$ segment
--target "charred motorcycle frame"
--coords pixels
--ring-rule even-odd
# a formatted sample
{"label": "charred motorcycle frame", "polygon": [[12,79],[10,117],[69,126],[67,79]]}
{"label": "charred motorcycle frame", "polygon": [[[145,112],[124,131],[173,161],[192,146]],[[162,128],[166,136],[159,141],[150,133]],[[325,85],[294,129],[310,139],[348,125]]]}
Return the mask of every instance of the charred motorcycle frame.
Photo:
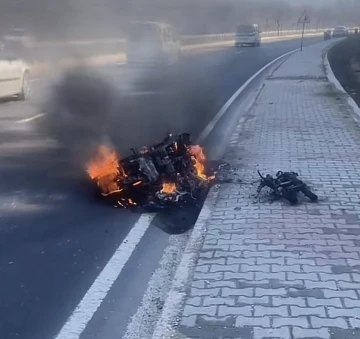
{"label": "charred motorcycle frame", "polygon": [[312,192],[308,186],[302,181],[298,177],[298,173],[292,172],[286,172],[278,171],[275,177],[268,174],[264,177],[258,170],[258,173],[261,179],[258,189],[258,198],[260,193],[265,186],[271,189],[270,193],[275,200],[283,198],[289,201],[290,204],[294,205],[298,203],[298,193],[301,192],[313,202],[318,201],[318,196]]}
{"label": "charred motorcycle frame", "polygon": [[98,177],[94,179],[103,196],[106,196],[112,203],[125,208],[139,206],[146,208],[163,208],[178,202],[187,203],[193,203],[200,199],[206,192],[213,176],[208,176],[205,172],[205,156],[201,147],[191,143],[190,134],[185,133],[175,136],[170,134],[161,142],[138,150],[132,149],[133,154],[118,161],[118,171],[116,175],[108,176],[108,180]]}

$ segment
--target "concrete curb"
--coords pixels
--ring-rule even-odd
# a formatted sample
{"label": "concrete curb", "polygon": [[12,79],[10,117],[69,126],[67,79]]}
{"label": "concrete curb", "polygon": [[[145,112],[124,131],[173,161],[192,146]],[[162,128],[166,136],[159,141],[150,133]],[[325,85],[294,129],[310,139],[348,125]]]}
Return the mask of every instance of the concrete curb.
{"label": "concrete curb", "polygon": [[328,59],[328,53],[330,49],[337,45],[337,43],[332,45],[325,51],[323,59],[326,75],[328,79],[329,82],[334,86],[337,91],[341,92],[343,96],[347,99],[347,102],[352,109],[355,114],[356,115],[353,115],[354,120],[358,123],[360,123],[360,109],[359,107],[354,100],[346,91],[341,84],[337,79],[332,69]]}
{"label": "concrete curb", "polygon": [[219,189],[215,186],[210,189],[210,190],[203,207],[197,220],[189,240],[184,251],[179,265],[173,280],[173,284],[166,298],[162,313],[158,321],[153,334],[152,339],[161,339],[178,338],[178,334],[176,329],[181,319],[181,314],[186,297],[188,288],[195,269],[199,254],[205,238],[208,222],[210,219],[219,194]]}

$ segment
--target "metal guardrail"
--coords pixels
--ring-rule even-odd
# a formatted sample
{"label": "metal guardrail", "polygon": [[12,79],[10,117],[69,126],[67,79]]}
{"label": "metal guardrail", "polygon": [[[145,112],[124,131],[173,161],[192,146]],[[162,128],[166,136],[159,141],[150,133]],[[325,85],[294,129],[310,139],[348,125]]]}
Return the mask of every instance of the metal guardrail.
{"label": "metal guardrail", "polygon": [[[33,56],[30,61],[33,68],[33,72],[39,75],[44,74],[54,67],[50,65],[55,65],[60,68],[65,67],[76,65],[76,59],[71,58],[77,55],[74,53],[66,53],[67,49],[66,48],[62,49],[50,47],[49,50],[53,50],[52,56],[47,53],[41,56],[41,51],[45,51],[43,48],[37,49],[39,57]],[[109,50],[105,50],[97,45],[93,42],[89,44],[81,44],[81,46],[87,46],[88,52],[90,48],[94,53],[87,53],[82,55],[88,64],[95,65],[106,65],[126,62],[126,52],[119,47],[123,41],[117,45],[113,42],[107,46],[112,46]],[[206,40],[194,40],[186,45],[182,44],[182,52],[190,52],[199,50],[210,47],[219,46],[231,46],[234,40],[235,34],[223,34],[219,35],[214,35],[206,36]],[[289,31],[283,31],[281,35],[276,32],[266,32],[263,36],[264,41],[293,39],[299,37],[301,33],[298,31],[293,30]],[[307,36],[320,36],[322,31],[323,30],[307,30]],[[195,38],[204,38],[204,36],[198,36]],[[102,42],[104,47],[108,42]],[[74,47],[79,45],[73,44]],[[79,52],[78,56],[82,56]],[[191,36],[192,39],[196,37]]]}
{"label": "metal guardrail", "polygon": [[[230,33],[226,34],[203,35],[183,36],[183,41],[187,44],[191,43],[210,42],[220,41],[231,40],[235,38],[235,33]],[[274,31],[262,32],[260,35],[263,37],[281,36],[285,35],[296,34],[301,34],[303,30],[299,29],[297,30],[288,30]],[[321,32],[327,29],[327,28],[323,29],[312,29],[306,30],[306,33],[312,33]]]}
{"label": "metal guardrail", "polygon": [[[102,45],[119,45],[126,44],[126,39],[122,38],[117,39],[85,40],[81,40],[50,42],[35,42],[31,43],[31,47],[75,47],[95,45],[101,46]],[[195,35],[185,35],[181,36],[181,41],[186,44],[193,43],[219,41],[230,40],[235,37],[235,33],[226,33],[224,34]],[[288,30],[272,31],[262,32],[260,36],[272,36],[294,34],[300,34],[302,30],[298,29],[299,30]],[[307,33],[323,31],[327,29],[314,29],[306,30]]]}
{"label": "metal guardrail", "polygon": [[[76,56],[94,56],[108,54],[121,53],[126,51],[126,39],[108,39],[106,40],[87,40],[69,41],[44,43],[35,41],[28,45],[27,55],[31,56],[31,59],[40,60],[44,60],[45,57],[48,60],[58,60],[71,55]],[[235,39],[235,33],[229,33],[227,34],[195,35],[186,35],[181,37],[181,46],[188,46],[215,42],[228,41]],[[279,32],[275,31],[270,31],[261,33],[261,36],[265,38],[269,37],[284,36],[294,34],[300,34],[301,30],[284,30]],[[306,33],[312,33],[324,30],[307,30]]]}

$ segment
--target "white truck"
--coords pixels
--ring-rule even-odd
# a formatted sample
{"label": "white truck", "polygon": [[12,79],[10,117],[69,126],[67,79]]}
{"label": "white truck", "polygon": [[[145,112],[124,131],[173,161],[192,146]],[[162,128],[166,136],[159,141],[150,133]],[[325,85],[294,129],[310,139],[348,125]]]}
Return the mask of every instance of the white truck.
{"label": "white truck", "polygon": [[180,41],[172,26],[166,24],[154,22],[133,22],[128,29],[127,42],[127,63],[130,64],[153,65],[174,65],[179,61],[180,55]]}

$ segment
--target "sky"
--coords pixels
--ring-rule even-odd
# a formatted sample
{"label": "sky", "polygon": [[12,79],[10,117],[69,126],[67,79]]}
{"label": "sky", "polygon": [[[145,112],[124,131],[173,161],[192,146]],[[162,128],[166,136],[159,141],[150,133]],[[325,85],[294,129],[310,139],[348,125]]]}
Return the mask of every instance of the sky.
{"label": "sky", "polygon": [[[360,4],[360,0],[30,0],[0,0],[0,31],[6,26],[25,26],[29,27],[38,34],[48,35],[50,37],[57,35],[67,36],[74,35],[108,35],[119,36],[126,25],[126,21],[142,15],[141,19],[162,20],[174,25],[181,30],[188,29],[187,34],[200,34],[231,31],[236,22],[247,19],[255,21],[262,25],[272,26],[280,14],[284,29],[294,24],[300,16],[304,8],[308,8],[311,18],[315,21],[323,21],[327,20],[332,24],[338,24],[330,17],[337,15],[339,20],[345,22],[351,16],[356,15],[356,11],[350,9],[348,13],[344,13],[349,6],[344,4],[336,9],[330,7],[330,3],[353,2]],[[316,15],[313,8],[321,6],[329,10],[319,10]],[[292,5],[297,8],[291,11],[285,5]],[[225,5],[233,3],[233,8]],[[322,19],[316,18],[317,14]],[[138,9],[142,7],[142,12]]]}

